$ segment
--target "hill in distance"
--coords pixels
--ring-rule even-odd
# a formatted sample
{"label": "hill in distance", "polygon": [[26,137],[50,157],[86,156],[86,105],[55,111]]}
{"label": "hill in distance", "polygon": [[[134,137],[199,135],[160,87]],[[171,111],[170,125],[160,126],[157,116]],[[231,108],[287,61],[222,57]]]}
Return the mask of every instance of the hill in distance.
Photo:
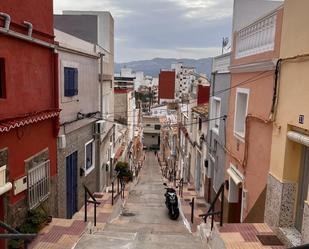
{"label": "hill in distance", "polygon": [[155,58],[151,60],[131,61],[133,62],[121,63],[115,63],[115,73],[120,73],[120,69],[124,67],[130,68],[134,71],[143,71],[145,76],[146,75],[156,77],[158,77],[161,68],[162,69],[171,69],[171,65],[172,63],[181,62],[186,66],[195,67],[198,73],[206,73],[210,78],[211,72],[212,62],[212,58],[192,59],[185,58],[181,59],[169,58]]}

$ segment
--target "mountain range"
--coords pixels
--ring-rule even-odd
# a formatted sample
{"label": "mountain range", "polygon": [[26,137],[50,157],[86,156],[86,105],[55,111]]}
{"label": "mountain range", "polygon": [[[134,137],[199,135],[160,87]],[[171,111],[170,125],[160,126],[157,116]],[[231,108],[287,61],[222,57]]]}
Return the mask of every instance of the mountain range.
{"label": "mountain range", "polygon": [[115,73],[119,73],[121,68],[126,67],[126,68],[130,68],[134,71],[143,71],[145,76],[146,75],[156,77],[158,77],[161,68],[162,69],[171,69],[171,64],[177,62],[181,62],[185,65],[183,66],[195,67],[197,71],[197,73],[206,73],[210,78],[211,72],[212,62],[212,58],[192,59],[185,58],[181,59],[169,58],[153,58],[155,59],[147,60],[134,61],[123,63],[115,63]]}

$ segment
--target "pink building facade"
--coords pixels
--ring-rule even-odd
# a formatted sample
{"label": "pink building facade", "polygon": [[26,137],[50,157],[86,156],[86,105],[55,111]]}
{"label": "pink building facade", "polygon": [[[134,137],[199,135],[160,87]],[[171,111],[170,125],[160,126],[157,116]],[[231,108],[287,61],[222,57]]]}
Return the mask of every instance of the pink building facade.
{"label": "pink building facade", "polygon": [[229,100],[229,108],[227,120],[226,141],[226,148],[225,179],[229,182],[225,195],[227,205],[225,205],[225,220],[228,222],[263,222],[265,205],[267,179],[270,161],[272,130],[273,125],[270,117],[273,101],[276,62],[279,57],[280,42],[283,11],[283,7],[279,7],[268,13],[254,22],[241,29],[234,31],[233,38],[233,44],[230,69],[231,73],[231,86]]}

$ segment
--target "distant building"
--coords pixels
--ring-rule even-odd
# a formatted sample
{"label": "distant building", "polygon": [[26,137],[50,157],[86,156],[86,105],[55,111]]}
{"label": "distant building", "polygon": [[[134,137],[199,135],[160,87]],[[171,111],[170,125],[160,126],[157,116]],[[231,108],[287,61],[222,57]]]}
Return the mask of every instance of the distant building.
{"label": "distant building", "polygon": [[196,69],[193,67],[184,66],[182,62],[178,62],[171,65],[171,69],[175,71],[176,75],[175,88],[175,99],[179,100],[180,99],[184,98],[188,98],[188,96],[192,90],[192,86],[197,85],[197,76]]}
{"label": "distant building", "polygon": [[170,71],[166,70],[161,70],[159,76],[159,93],[158,100],[159,104],[166,102],[173,102],[175,99],[175,71],[173,70]]}
{"label": "distant building", "polygon": [[142,119],[143,125],[143,144],[149,148],[151,147],[154,148],[158,149],[160,144],[160,132],[161,128],[160,119],[159,117],[145,116],[143,116],[143,121]]}

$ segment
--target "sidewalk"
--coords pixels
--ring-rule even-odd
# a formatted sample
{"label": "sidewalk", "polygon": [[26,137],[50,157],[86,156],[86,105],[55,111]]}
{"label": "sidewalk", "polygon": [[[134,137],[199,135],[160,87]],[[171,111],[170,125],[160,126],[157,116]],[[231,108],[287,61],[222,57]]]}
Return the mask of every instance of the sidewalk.
{"label": "sidewalk", "polygon": [[[72,219],[53,218],[51,223],[41,230],[36,238],[30,243],[29,248],[32,249],[68,249],[73,248],[83,234],[86,232],[90,233],[92,228],[94,211],[94,208],[93,204],[88,204],[87,207],[88,218],[88,222],[84,222],[84,206],[74,215]],[[114,206],[111,205],[111,193],[102,192],[104,193],[95,193],[97,201],[101,203],[97,208],[97,224],[95,228],[96,231],[101,230],[105,227],[106,223],[110,221],[111,215],[117,205],[116,202],[119,200],[120,196],[118,196],[114,203]],[[125,190],[125,199],[128,195],[128,191],[130,184],[127,184]]]}

